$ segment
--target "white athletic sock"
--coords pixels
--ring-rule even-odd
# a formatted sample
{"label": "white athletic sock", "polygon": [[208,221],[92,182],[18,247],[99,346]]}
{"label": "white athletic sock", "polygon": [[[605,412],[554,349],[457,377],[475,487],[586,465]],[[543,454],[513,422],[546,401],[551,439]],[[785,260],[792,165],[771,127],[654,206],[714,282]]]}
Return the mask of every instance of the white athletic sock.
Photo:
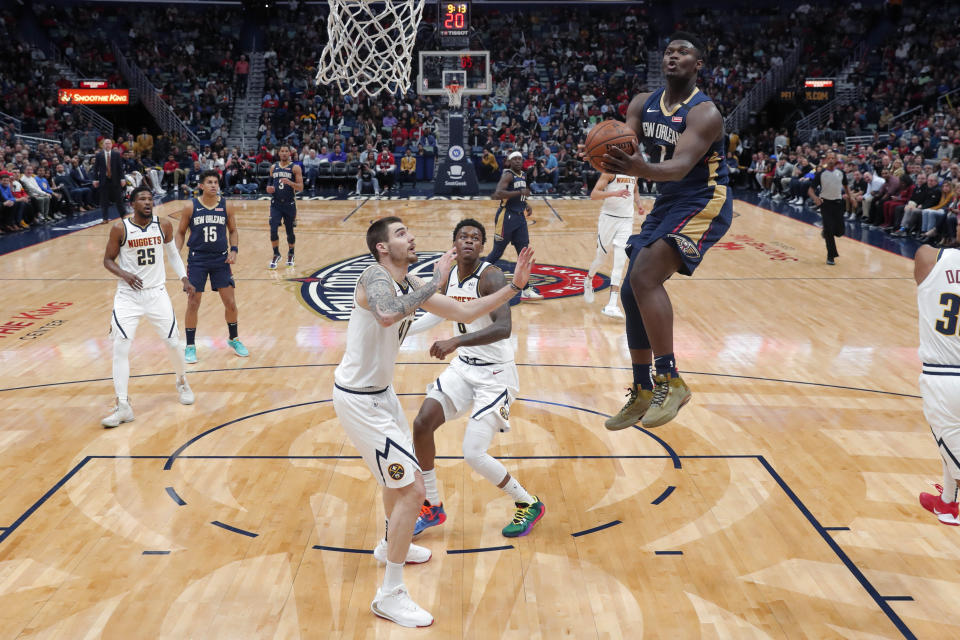
{"label": "white athletic sock", "polygon": [[617,302],[619,298],[619,290],[611,290],[609,300],[607,304],[608,307],[617,307]]}
{"label": "white athletic sock", "polygon": [[942,500],[946,503],[956,502],[957,500],[958,489],[956,479],[952,477],[950,469],[945,460],[942,460],[943,480],[942,479],[943,488]]}
{"label": "white athletic sock", "polygon": [[441,503],[438,489],[435,469],[421,471],[423,476],[426,493],[426,498],[430,503],[432,505],[437,505]]}
{"label": "white athletic sock", "polygon": [[526,490],[513,476],[502,489],[510,495],[511,495],[516,503],[528,504],[532,504],[534,501],[533,497]]}
{"label": "white athletic sock", "polygon": [[130,340],[125,339],[115,338],[113,346],[113,354],[112,373],[115,390],[115,394],[120,402],[128,403],[128,386],[130,371],[129,360]]}
{"label": "white athletic sock", "polygon": [[385,592],[389,591],[403,584],[403,563],[393,563],[388,560],[386,564],[386,568],[382,588]]}

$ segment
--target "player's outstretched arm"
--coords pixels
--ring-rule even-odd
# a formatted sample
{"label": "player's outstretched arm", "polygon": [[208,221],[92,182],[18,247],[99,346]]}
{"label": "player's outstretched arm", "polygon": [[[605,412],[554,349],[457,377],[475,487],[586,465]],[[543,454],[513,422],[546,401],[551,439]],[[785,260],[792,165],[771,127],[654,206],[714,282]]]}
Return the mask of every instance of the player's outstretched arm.
{"label": "player's outstretched arm", "polygon": [[435,295],[421,305],[427,311],[456,322],[471,322],[506,303],[524,288],[529,279],[531,269],[534,263],[534,249],[528,246],[521,251],[517,260],[512,283],[504,286],[488,295],[462,303],[443,295]]}
{"label": "player's outstretched arm", "polygon": [[404,295],[397,296],[393,278],[384,267],[377,265],[364,272],[358,284],[357,302],[373,314],[381,326],[387,327],[402,319],[423,305],[424,301],[435,294],[439,285],[437,278],[424,282],[422,286]]}

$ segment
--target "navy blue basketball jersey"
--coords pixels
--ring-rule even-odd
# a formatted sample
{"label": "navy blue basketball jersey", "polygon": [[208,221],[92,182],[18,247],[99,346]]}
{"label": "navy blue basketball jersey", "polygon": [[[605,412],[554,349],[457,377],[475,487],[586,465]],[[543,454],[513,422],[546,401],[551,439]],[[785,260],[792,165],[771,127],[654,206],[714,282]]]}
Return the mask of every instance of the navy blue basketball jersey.
{"label": "navy blue basketball jersey", "polygon": [[228,239],[226,201],[221,197],[213,207],[209,208],[203,205],[198,197],[192,199],[193,209],[189,226],[191,232],[187,244],[191,251],[214,254],[226,254],[228,247]]}
{"label": "navy blue basketball jersey", "polygon": [[282,183],[280,179],[285,178],[293,182],[295,181],[293,169],[294,165],[291,161],[285,167],[277,163],[273,165],[271,183],[275,190],[272,196],[272,204],[283,205],[293,204],[295,200],[295,192],[292,186]]}
{"label": "navy blue basketball jersey", "polygon": [[[515,197],[505,200],[501,200],[500,205],[501,209],[505,207],[507,212],[523,214],[526,208],[526,196]],[[506,171],[512,178],[512,183],[507,187],[506,191],[517,191],[527,188],[526,178],[524,174],[517,174],[508,168]]]}
{"label": "navy blue basketball jersey", "polygon": [[[665,88],[661,88],[650,95],[643,107],[641,141],[651,163],[657,163],[672,159],[678,137],[685,131],[687,115],[691,108],[711,99],[698,89],[672,111],[668,111],[663,101]],[[696,163],[686,176],[679,180],[658,183],[658,192],[663,195],[671,195],[694,192],[720,185],[728,185],[728,170],[724,160],[724,146],[722,138],[712,143],[702,159]]]}

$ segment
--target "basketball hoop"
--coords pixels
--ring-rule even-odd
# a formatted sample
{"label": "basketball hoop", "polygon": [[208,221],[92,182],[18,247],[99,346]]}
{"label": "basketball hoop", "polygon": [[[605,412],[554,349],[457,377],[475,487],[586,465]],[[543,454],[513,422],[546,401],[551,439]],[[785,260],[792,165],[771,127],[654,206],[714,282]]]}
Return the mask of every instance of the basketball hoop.
{"label": "basketball hoop", "polygon": [[459,109],[461,105],[462,96],[461,92],[462,86],[458,84],[452,84],[444,86],[444,92],[447,96],[449,107]]}
{"label": "basketball hoop", "polygon": [[410,86],[411,58],[425,0],[330,0],[327,25],[328,41],[321,54],[315,80],[316,84],[336,85],[344,95],[357,95],[361,93],[375,95],[385,90],[391,92],[407,92]]}

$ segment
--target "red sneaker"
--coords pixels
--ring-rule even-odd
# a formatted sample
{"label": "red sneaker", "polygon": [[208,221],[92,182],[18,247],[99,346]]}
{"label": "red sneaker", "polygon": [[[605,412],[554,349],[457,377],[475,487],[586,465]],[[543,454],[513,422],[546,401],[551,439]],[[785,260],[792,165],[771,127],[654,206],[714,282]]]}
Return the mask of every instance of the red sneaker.
{"label": "red sneaker", "polygon": [[925,509],[936,515],[939,521],[945,525],[954,526],[960,525],[960,506],[958,502],[946,503],[942,500],[943,487],[939,484],[935,484],[938,495],[922,492],[919,496],[919,502]]}

